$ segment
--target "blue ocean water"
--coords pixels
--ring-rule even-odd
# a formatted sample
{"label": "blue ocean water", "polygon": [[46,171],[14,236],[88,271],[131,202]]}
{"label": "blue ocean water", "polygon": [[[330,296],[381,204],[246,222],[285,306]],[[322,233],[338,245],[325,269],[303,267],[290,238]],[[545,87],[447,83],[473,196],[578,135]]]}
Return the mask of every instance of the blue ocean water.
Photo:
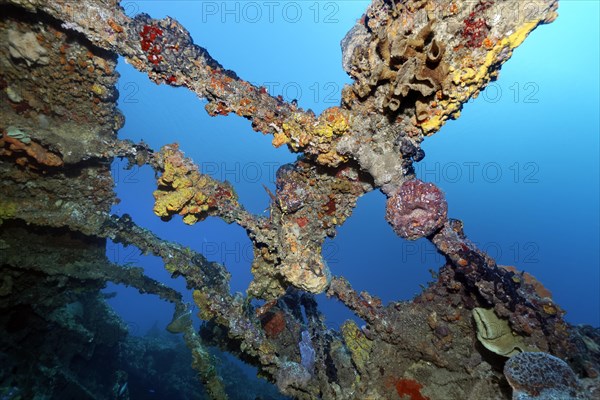
{"label": "blue ocean water", "polygon": [[[436,183],[447,195],[450,216],[464,221],[467,235],[502,265],[512,265],[533,274],[552,291],[556,302],[566,309],[568,322],[600,325],[599,104],[599,2],[571,0],[561,2],[556,22],[537,28],[504,66],[498,80],[464,108],[461,117],[424,142],[427,157],[415,166],[421,179]],[[187,27],[197,44],[207,49],[224,66],[250,82],[268,87],[271,94],[298,100],[299,106],[319,112],[339,103],[341,87],[350,81],[342,69],[339,41],[366,9],[368,1],[227,2],[197,1],[123,1],[129,15],[144,11],[154,18],[174,17]],[[119,137],[148,143],[154,150],[173,141],[207,173],[233,183],[244,206],[254,213],[264,213],[270,201],[262,183],[274,191],[274,173],[278,166],[297,159],[284,148],[273,149],[270,137],[252,131],[248,121],[236,116],[211,118],[204,112],[204,102],[184,89],[156,85],[121,60],[118,69],[121,74],[119,107],[127,119]],[[412,298],[431,277],[428,269],[438,269],[444,261],[425,240],[410,242],[398,238],[384,220],[385,196],[374,191],[361,198],[351,218],[339,230],[336,238],[327,242],[322,250],[334,274],[346,276],[357,290],[366,290],[387,301]],[[212,218],[189,228],[176,218],[167,224],[152,214],[155,177],[150,168],[123,170],[125,163],[117,161],[113,167],[120,203],[113,212],[130,214],[136,222],[166,239],[176,241],[202,252],[211,260],[223,262],[233,275],[232,290],[244,291],[250,281],[251,245],[243,229]],[[172,305],[130,289],[112,285],[108,290],[120,293],[110,302],[130,326],[132,333],[143,334],[155,324],[166,326],[172,314]],[[113,261],[144,266],[149,275],[186,293],[183,279],[172,280],[157,258],[141,256],[137,250],[110,244],[106,252]],[[329,325],[336,327],[352,315],[336,302],[318,296]]]}

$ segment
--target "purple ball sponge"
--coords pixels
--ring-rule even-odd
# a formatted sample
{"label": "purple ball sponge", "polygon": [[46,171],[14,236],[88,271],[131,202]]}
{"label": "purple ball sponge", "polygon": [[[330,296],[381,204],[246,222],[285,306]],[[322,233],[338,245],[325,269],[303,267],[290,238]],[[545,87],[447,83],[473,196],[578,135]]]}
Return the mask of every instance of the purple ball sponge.
{"label": "purple ball sponge", "polygon": [[576,375],[566,362],[556,357],[544,352],[523,352],[512,357],[505,363],[504,370],[504,374],[513,389],[513,399],[517,399],[521,400],[530,399],[548,400],[553,399],[578,399],[586,397],[579,397],[580,385]]}
{"label": "purple ball sponge", "polygon": [[396,233],[401,237],[412,240],[427,236],[433,233],[443,225],[447,219],[447,204],[443,192],[433,184],[414,179],[403,183],[395,194],[390,197],[387,202],[386,213],[386,219],[390,224]]}

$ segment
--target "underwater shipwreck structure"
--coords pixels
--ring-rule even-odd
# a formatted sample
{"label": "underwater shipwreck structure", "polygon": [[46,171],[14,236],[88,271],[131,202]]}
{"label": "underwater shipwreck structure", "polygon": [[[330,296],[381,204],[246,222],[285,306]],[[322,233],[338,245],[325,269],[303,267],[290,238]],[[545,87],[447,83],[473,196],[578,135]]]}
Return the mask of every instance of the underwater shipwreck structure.
{"label": "underwater shipwreck structure", "polygon": [[[0,26],[0,265],[0,398],[134,399],[132,373],[121,369],[119,359],[134,357],[135,347],[125,346],[127,327],[107,305],[100,290],[109,282],[126,284],[175,304],[175,314],[167,330],[183,334],[192,365],[209,399],[225,399],[228,395],[208,348],[214,345],[257,367],[285,395],[299,399],[591,399],[600,397],[600,330],[587,326],[570,326],[542,283],[514,268],[501,267],[465,237],[461,221],[448,216],[445,196],[435,185],[415,179],[413,164],[425,156],[419,144],[440,129],[446,120],[458,117],[463,104],[483,90],[532,30],[557,18],[557,0],[505,1],[375,0],[342,41],[343,66],[354,82],[343,89],[341,104],[318,115],[272,96],[223,67],[198,45],[175,19],[156,20],[144,14],[129,18],[116,0],[54,1],[2,0]],[[249,120],[256,131],[273,135],[273,146],[285,146],[302,157],[278,170],[269,217],[253,215],[238,202],[233,185],[208,177],[174,144],[157,149],[117,138],[124,120],[117,108],[116,67],[118,55],[156,83],[185,88],[208,100],[205,111],[214,116],[236,114]],[[427,237],[446,258],[435,280],[413,300],[383,304],[374,293],[356,292],[342,276],[332,276],[321,254],[321,246],[351,214],[359,196],[378,189],[388,196],[386,218],[399,237],[411,240]],[[158,174],[154,213],[165,220],[179,214],[188,225],[213,215],[245,229],[253,245],[252,281],[245,294],[231,293],[227,268],[181,245],[168,242],[137,225],[128,215],[110,215],[115,200],[110,165],[115,158],[128,158],[130,165],[150,165]],[[112,264],[106,257],[107,239],[159,256],[173,277],[184,277],[204,322],[199,332],[193,328],[190,310],[180,293],[144,275],[142,267]],[[339,331],[327,328],[313,295],[324,292],[341,302],[365,322],[364,327],[348,320]]]}

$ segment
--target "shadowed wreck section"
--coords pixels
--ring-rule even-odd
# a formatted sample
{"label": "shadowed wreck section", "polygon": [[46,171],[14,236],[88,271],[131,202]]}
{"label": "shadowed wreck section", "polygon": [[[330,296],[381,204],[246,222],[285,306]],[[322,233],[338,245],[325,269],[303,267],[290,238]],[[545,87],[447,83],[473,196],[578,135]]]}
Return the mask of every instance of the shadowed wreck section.
{"label": "shadowed wreck section", "polygon": [[[284,394],[297,399],[484,399],[537,398],[551,392],[591,400],[599,395],[600,331],[588,326],[573,327],[563,320],[564,313],[541,283],[513,267],[500,266],[466,238],[461,221],[449,217],[445,195],[434,185],[416,179],[412,164],[426,156],[419,144],[460,113],[462,106],[498,77],[500,67],[533,29],[556,18],[557,1],[374,1],[342,41],[343,66],[354,82],[343,89],[341,104],[316,115],[250,84],[222,66],[192,40],[186,29],[170,17],[159,21],[142,14],[130,19],[115,0],[88,0],[83,2],[2,0],[0,70],[0,227],[0,323],[0,388],[2,396],[97,399],[136,398],[136,386],[162,378],[162,398],[246,398],[227,389],[232,377],[218,367],[210,347],[218,347],[253,365]],[[251,214],[239,201],[233,186],[202,173],[175,143],[158,149],[117,139],[124,119],[116,108],[116,60],[119,55],[156,83],[184,87],[209,101],[205,110],[214,117],[234,113],[250,120],[254,130],[273,135],[273,145],[303,153],[296,162],[279,167],[268,217]],[[351,214],[359,197],[378,188],[388,196],[386,219],[399,236],[411,240],[426,237],[446,259],[433,282],[413,300],[384,305],[374,294],[356,292],[345,278],[332,275],[322,255],[322,245]],[[110,206],[116,202],[109,165],[117,157],[129,159],[130,165],[150,165],[158,175],[153,212],[165,221],[179,214],[188,225],[213,216],[244,227],[253,245],[252,280],[245,294],[230,292],[228,269],[183,246],[166,241],[137,225],[128,215],[110,215]],[[174,316],[166,330],[183,336],[186,351],[169,345],[169,337],[157,336],[152,343],[135,341],[99,292],[109,282],[125,284],[174,304]],[[107,239],[161,258],[173,278],[184,277],[204,324],[197,332],[180,293],[144,275],[143,268],[111,264],[105,254]],[[328,329],[313,295],[323,293],[337,299],[367,323],[361,327],[349,320],[338,330]],[[182,361],[177,368],[144,378],[142,356],[158,351]],[[56,343],[70,343],[56,351]],[[101,362],[104,373],[94,371]]]}

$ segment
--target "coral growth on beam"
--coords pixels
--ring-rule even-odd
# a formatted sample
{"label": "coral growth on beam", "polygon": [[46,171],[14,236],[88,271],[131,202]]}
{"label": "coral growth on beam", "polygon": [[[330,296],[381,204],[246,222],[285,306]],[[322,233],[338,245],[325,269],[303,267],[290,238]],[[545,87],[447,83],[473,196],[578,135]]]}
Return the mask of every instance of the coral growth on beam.
{"label": "coral growth on beam", "polygon": [[[509,399],[511,389],[534,397],[547,390],[569,391],[581,398],[594,398],[600,372],[600,335],[596,328],[571,326],[563,320],[564,313],[534,278],[498,264],[466,238],[462,223],[448,215],[447,201],[439,187],[415,178],[413,163],[425,158],[421,142],[438,131],[447,120],[459,117],[463,105],[498,77],[499,69],[533,29],[556,18],[556,0],[492,1],[374,0],[342,41],[343,66],[354,82],[343,89],[341,104],[318,115],[271,95],[223,67],[191,39],[189,32],[173,18],[153,19],[144,13],[130,19],[116,0],[59,1],[5,0],[9,12],[1,19],[0,29],[7,39],[0,47],[3,62],[0,153],[0,223],[16,236],[0,235],[0,249],[10,255],[0,261],[7,272],[0,283],[0,308],[11,311],[7,322],[16,336],[21,325],[11,308],[27,309],[28,318],[41,313],[30,310],[61,310],[82,288],[95,293],[107,281],[127,284],[176,304],[168,332],[181,333],[192,355],[192,363],[211,399],[226,399],[225,382],[219,377],[206,344],[215,345],[258,367],[260,374],[274,382],[282,393],[300,399]],[[278,168],[268,216],[255,216],[243,208],[232,185],[203,174],[175,143],[154,151],[146,146],[116,139],[124,119],[116,109],[115,65],[118,54],[156,83],[185,88],[208,100],[206,110],[211,116],[238,115],[250,120],[253,129],[273,136],[273,144],[302,154],[296,162]],[[446,259],[434,281],[411,301],[385,304],[374,294],[356,291],[343,276],[333,276],[322,255],[322,246],[350,216],[360,196],[377,188],[388,196],[386,219],[398,235],[409,240],[427,238]],[[137,225],[128,215],[110,215],[110,207],[115,201],[109,164],[116,157],[127,158],[132,165],[152,166],[157,176],[153,212],[165,221],[179,214],[187,224],[201,223],[208,215],[245,228],[253,247],[252,280],[245,293],[231,293],[227,268],[182,245],[168,242]],[[101,256],[106,238],[161,258],[172,278],[183,277],[204,322],[199,333],[191,326],[190,306],[183,303],[180,294],[146,277],[139,268],[118,267]],[[348,320],[339,330],[328,329],[314,297],[321,292],[338,300],[364,322],[364,326]],[[36,276],[39,282],[63,283],[43,290],[47,298],[21,296]],[[114,398],[127,395],[123,373],[109,383]],[[90,398],[94,398],[86,379],[71,376],[69,382]],[[49,254],[45,259],[23,251],[35,236],[35,245]],[[563,381],[550,385],[546,366],[556,366]],[[71,332],[78,344],[90,333],[76,326]],[[39,236],[55,234],[47,248]],[[39,326],[50,326],[58,320],[48,316]],[[84,249],[78,256],[67,248],[74,244]],[[74,241],[64,232],[80,234]],[[522,371],[536,373],[529,379]]]}

